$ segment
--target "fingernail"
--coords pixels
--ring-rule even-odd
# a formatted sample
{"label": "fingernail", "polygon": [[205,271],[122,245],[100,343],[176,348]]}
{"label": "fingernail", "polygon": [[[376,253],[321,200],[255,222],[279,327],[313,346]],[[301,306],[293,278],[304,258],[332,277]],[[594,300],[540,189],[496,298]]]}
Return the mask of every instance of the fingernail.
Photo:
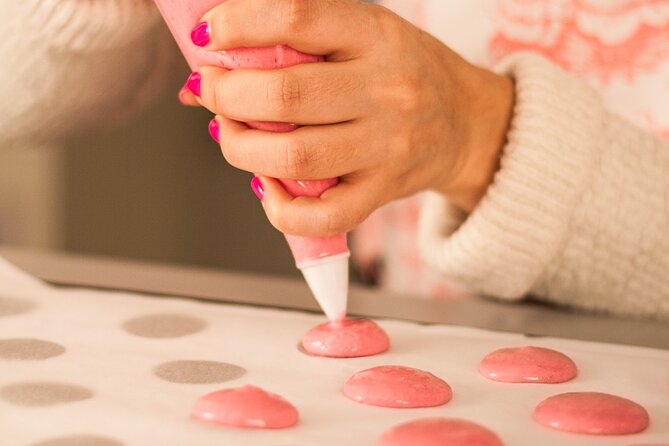
{"label": "fingernail", "polygon": [[197,72],[193,72],[189,77],[186,83],[186,87],[194,94],[198,97],[202,96],[201,95],[201,75]]}
{"label": "fingernail", "polygon": [[264,193],[265,193],[261,182],[259,178],[258,177],[254,177],[251,181],[251,187],[256,196],[262,201],[263,201],[264,197]]}
{"label": "fingernail", "polygon": [[220,143],[219,135],[220,129],[219,123],[216,119],[212,119],[209,124],[208,128],[211,136],[217,143]]}
{"label": "fingernail", "polygon": [[194,44],[200,47],[206,46],[210,41],[210,30],[208,22],[201,22],[192,30],[191,35],[191,39]]}

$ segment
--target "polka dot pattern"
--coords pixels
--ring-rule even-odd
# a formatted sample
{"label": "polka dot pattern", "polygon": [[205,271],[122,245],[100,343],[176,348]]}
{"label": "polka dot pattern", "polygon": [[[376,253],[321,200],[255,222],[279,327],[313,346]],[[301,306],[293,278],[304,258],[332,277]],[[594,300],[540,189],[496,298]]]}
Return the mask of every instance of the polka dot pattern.
{"label": "polka dot pattern", "polygon": [[196,317],[178,314],[152,314],[135,317],[126,321],[122,324],[122,328],[126,331],[136,336],[150,338],[173,338],[185,336],[202,331],[207,325],[205,321]]}
{"label": "polka dot pattern", "polygon": [[112,438],[93,435],[82,434],[80,435],[73,435],[44,440],[37,443],[34,443],[30,446],[125,446],[121,442]]}
{"label": "polka dot pattern", "polygon": [[39,306],[34,302],[29,300],[8,297],[4,297],[0,296],[0,317],[6,317],[23,314],[32,311]]}
{"label": "polka dot pattern", "polygon": [[55,382],[22,382],[8,385],[0,389],[0,398],[9,403],[19,406],[35,407],[50,406],[84,400],[91,398],[94,394],[92,391],[82,386]]}
{"label": "polka dot pattern", "polygon": [[246,373],[245,369],[236,365],[222,362],[208,361],[184,360],[179,360],[160,364],[154,368],[154,374],[158,377],[168,382],[188,384],[209,384],[226,382],[241,377]]}
{"label": "polka dot pattern", "polygon": [[[20,294],[12,288],[4,290],[0,281],[2,315],[26,314],[18,317],[0,318],[0,438],[17,438],[11,444],[26,446],[134,446],[152,438],[161,444],[241,444],[257,446],[306,446],[305,439],[321,439],[321,446],[352,443],[377,444],[384,433],[421,417],[448,415],[443,409],[407,409],[416,396],[398,388],[389,393],[398,409],[373,407],[352,402],[341,389],[351,373],[379,363],[368,359],[328,359],[307,354],[299,336],[315,322],[315,316],[292,311],[141,296],[123,292],[62,288],[54,288],[41,294]],[[523,345],[529,342],[521,335],[501,334],[449,326],[424,326],[386,321],[390,334],[397,338],[397,348],[386,357],[405,366],[419,366],[445,378],[455,377],[456,406],[467,405],[473,423],[492,428],[506,445],[509,426],[489,414],[505,413],[512,404],[517,414],[514,428],[533,427],[525,439],[533,444],[554,444],[549,440],[560,435],[568,442],[575,438],[574,446],[588,444],[568,433],[541,428],[532,418],[532,410],[539,401],[538,394],[519,390],[505,400],[509,385],[484,380],[477,371],[478,360],[506,344]],[[589,381],[576,382],[584,387],[616,386],[614,379],[635,376],[639,393],[626,388],[625,392],[647,407],[654,431],[620,444],[641,446],[664,440],[652,432],[663,432],[669,427],[657,402],[656,383],[666,384],[666,356],[622,352],[572,349],[562,346],[587,367]],[[216,425],[198,402],[206,396],[245,386],[261,386],[283,396],[305,415],[304,420],[283,433],[268,432],[259,435]],[[602,374],[602,367],[616,366],[626,371],[629,364],[633,374]],[[571,390],[563,384],[555,384],[557,392]],[[419,397],[425,385],[411,386]],[[560,348],[559,339],[544,342]],[[425,445],[412,440],[400,444]],[[239,413],[238,405],[227,411]],[[437,438],[428,434],[426,441]]]}
{"label": "polka dot pattern", "polygon": [[51,358],[63,354],[65,350],[64,346],[51,342],[37,339],[27,338],[16,338],[12,339],[0,339],[0,359],[11,360],[42,360]]}

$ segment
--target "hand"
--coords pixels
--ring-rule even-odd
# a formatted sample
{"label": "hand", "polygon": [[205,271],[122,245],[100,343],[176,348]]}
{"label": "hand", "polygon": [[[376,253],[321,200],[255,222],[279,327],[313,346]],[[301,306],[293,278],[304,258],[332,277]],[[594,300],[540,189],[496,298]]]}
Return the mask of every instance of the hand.
{"label": "hand", "polygon": [[[205,66],[201,70],[201,95],[197,100],[217,115],[221,149],[229,164],[259,175],[265,192],[263,205],[271,223],[284,233],[322,236],[339,234],[353,229],[377,208],[390,201],[429,189],[439,191],[465,210],[473,209],[493,179],[513,107],[512,81],[469,64],[441,42],[382,7],[353,0],[227,0],[201,18],[210,24],[210,41],[205,47],[206,51],[285,44],[305,53],[325,55],[327,61],[273,70],[228,70]],[[315,179],[339,177],[341,182],[317,198],[291,197],[274,178]],[[273,133],[250,129],[242,123],[253,121],[291,122],[303,126],[290,133]]]}

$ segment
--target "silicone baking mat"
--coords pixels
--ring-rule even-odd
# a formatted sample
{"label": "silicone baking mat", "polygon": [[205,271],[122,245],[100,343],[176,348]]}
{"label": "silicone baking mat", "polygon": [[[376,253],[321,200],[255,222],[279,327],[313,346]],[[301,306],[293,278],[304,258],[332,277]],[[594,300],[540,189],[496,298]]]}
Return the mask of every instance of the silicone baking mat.
{"label": "silicone baking mat", "polygon": [[[378,321],[391,337],[391,351],[375,357],[336,360],[307,356],[297,349],[298,340],[311,327],[323,321],[323,317],[299,312],[85,289],[49,287],[0,261],[0,444],[4,446],[44,446],[87,445],[99,446],[194,445],[248,445],[283,446],[374,445],[380,434],[397,423],[426,416],[458,417],[474,421],[494,430],[507,445],[605,445],[618,446],[669,441],[669,351],[579,341],[533,337],[461,327],[382,320]],[[546,396],[569,391],[602,391],[630,398],[648,409],[652,424],[646,432],[629,436],[599,437],[561,433],[543,428],[531,421],[532,408]],[[339,390],[346,379],[356,371],[383,364],[397,364],[425,369],[446,380],[453,387],[454,399],[445,406],[427,409],[389,409],[362,405],[346,399]],[[283,396],[299,408],[301,419],[297,427],[276,431],[230,429],[202,424],[189,418],[189,409],[198,397],[212,391],[251,383]],[[579,375],[574,381],[556,385],[493,383],[481,377],[476,370],[481,357],[499,347],[534,345],[557,349],[571,356],[579,367]]]}

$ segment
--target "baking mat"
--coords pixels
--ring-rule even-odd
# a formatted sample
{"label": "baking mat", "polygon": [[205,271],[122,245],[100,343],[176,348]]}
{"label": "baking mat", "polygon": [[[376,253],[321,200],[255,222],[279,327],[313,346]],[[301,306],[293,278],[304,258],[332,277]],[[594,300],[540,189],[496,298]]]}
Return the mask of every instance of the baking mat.
{"label": "baking mat", "polygon": [[[4,264],[0,266],[0,340],[13,342],[0,342],[0,444],[6,446],[75,444],[76,439],[100,446],[161,445],[253,445],[284,446],[373,445],[381,433],[397,423],[425,416],[459,417],[478,422],[497,432],[506,445],[624,445],[669,441],[669,351],[590,342],[535,337],[454,326],[420,324],[387,320],[377,321],[391,335],[391,351],[375,357],[340,360],[306,356],[296,348],[300,337],[312,326],[323,321],[323,317],[299,312],[86,289],[49,287]],[[534,406],[548,395],[569,391],[602,391],[630,398],[646,407],[651,416],[651,427],[643,433],[629,436],[599,437],[560,433],[537,426],[529,417]],[[365,406],[348,400],[339,393],[343,382],[356,371],[382,364],[399,364],[428,370],[446,380],[454,390],[454,399],[445,406],[427,409],[391,409]],[[239,430],[202,424],[189,419],[188,411],[198,396],[215,390],[252,383],[284,396],[298,408],[302,419],[297,427],[280,431]],[[575,381],[557,385],[492,383],[479,376],[475,369],[482,356],[499,347],[534,345],[557,349],[571,356],[580,368]]]}

